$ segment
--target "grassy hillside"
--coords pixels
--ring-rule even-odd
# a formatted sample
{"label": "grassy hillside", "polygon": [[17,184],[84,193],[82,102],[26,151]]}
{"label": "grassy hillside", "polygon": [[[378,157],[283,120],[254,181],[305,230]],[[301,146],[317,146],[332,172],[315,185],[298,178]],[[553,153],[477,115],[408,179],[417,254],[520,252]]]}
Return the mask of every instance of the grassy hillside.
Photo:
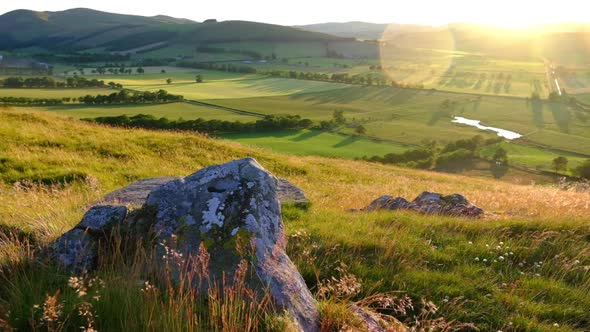
{"label": "grassy hillside", "polygon": [[[85,323],[73,307],[82,300],[67,286],[68,276],[50,267],[26,263],[31,254],[26,244],[44,245],[77,223],[88,204],[111,190],[143,177],[189,174],[205,166],[251,155],[276,175],[288,178],[306,191],[313,203],[308,211],[285,207],[283,211],[289,238],[289,254],[320,301],[323,324],[332,331],[348,318],[342,311],[343,305],[382,292],[399,291],[413,299],[416,309],[396,314],[398,319],[433,323],[436,318],[475,324],[482,331],[584,331],[590,328],[587,314],[590,310],[590,247],[589,242],[590,194],[561,191],[551,187],[513,185],[487,180],[419,171],[354,161],[284,155],[192,134],[106,128],[70,120],[41,112],[5,109],[0,111],[0,226],[0,327],[12,326],[26,332],[43,321],[36,305],[43,305],[49,295],[61,290],[60,300],[65,304],[60,321],[67,316],[66,328],[77,329]],[[105,282],[100,299],[93,302],[94,326],[99,330],[121,330],[138,331],[185,325],[187,317],[177,314],[179,306],[174,297],[162,297],[142,292],[139,280],[145,280],[138,267],[114,263],[96,274]],[[363,207],[378,196],[386,193],[412,198],[425,189],[445,193],[460,192],[489,213],[483,220],[431,217],[399,212],[353,213],[348,209]],[[360,291],[341,298],[335,292],[323,297],[318,292],[319,282],[332,278],[360,283]],[[52,187],[27,184],[28,180],[63,183]],[[419,313],[434,306],[438,309]]]}

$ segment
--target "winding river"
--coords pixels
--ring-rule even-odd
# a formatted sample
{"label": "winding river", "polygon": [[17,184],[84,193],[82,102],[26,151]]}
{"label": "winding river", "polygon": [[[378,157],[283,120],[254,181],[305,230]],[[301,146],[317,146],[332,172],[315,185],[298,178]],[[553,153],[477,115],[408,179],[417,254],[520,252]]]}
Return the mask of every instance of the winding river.
{"label": "winding river", "polygon": [[509,140],[517,139],[523,136],[518,133],[510,131],[503,129],[485,126],[481,125],[479,120],[474,120],[455,116],[453,121],[451,122],[456,123],[463,124],[475,127],[479,129],[484,130],[492,131],[496,132],[498,136],[503,137]]}

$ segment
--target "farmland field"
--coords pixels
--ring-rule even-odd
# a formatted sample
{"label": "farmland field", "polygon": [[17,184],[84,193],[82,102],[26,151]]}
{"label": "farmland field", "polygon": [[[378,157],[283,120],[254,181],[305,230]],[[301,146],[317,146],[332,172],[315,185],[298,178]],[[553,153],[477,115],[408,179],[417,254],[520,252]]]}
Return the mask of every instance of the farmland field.
{"label": "farmland field", "polygon": [[197,100],[208,99],[227,99],[270,96],[289,95],[299,93],[317,92],[345,88],[346,85],[323,82],[317,82],[276,78],[262,78],[250,75],[247,75],[240,79],[216,80],[210,82],[200,83],[191,82],[166,84],[152,85],[126,85],[127,88],[139,90],[156,91],[160,89],[164,89],[173,94],[183,95],[187,99]]}
{"label": "farmland field", "polygon": [[[486,125],[513,131],[524,135],[523,139],[538,147],[519,145],[517,141],[507,147],[514,163],[533,168],[551,170],[551,160],[558,155],[564,155],[571,159],[571,165],[578,165],[590,152],[590,124],[575,119],[579,114],[558,103],[546,102],[532,102],[523,98],[466,94],[436,90],[422,90],[364,86],[281,78],[271,78],[259,75],[231,73],[217,71],[162,67],[145,68],[148,74],[136,75],[88,76],[121,83],[127,88],[140,91],[155,91],[164,89],[171,93],[183,95],[187,99],[203,101],[212,104],[265,115],[297,115],[318,122],[331,120],[335,110],[340,110],[351,125],[338,127],[335,133],[325,133],[304,144],[293,140],[295,134],[282,134],[266,137],[248,134],[226,136],[231,139],[290,153],[328,156],[355,157],[381,155],[423,145],[427,141],[436,141],[443,144],[459,139],[468,139],[476,135],[492,138],[495,134],[467,126],[450,123],[454,115],[479,120]],[[217,108],[192,105],[184,102],[162,105],[109,106],[67,105],[43,109],[76,118],[88,118],[106,116],[146,114],[173,119],[193,119],[197,118],[247,122],[256,121],[255,117]],[[366,130],[365,140],[354,139],[346,148],[338,148],[341,134],[354,136],[357,124],[362,124]],[[58,93],[78,91],[77,95],[91,94],[102,89],[76,90],[61,90],[49,91],[64,98]],[[18,89],[9,93],[39,94],[41,90]],[[194,83],[196,73],[204,77],[206,83]],[[525,66],[519,63],[505,63],[505,66]],[[168,78],[173,79],[170,85],[164,81]],[[352,152],[357,145],[359,152]]]}
{"label": "farmland field", "polygon": [[367,156],[380,155],[384,155],[388,153],[400,153],[409,149],[409,147],[390,143],[376,142],[365,138],[318,131],[302,130],[304,131],[285,131],[265,133],[253,133],[235,134],[223,135],[224,138],[232,140],[248,145],[252,145],[266,148],[276,152],[280,152],[298,155],[309,155],[329,157],[351,158],[359,158]]}
{"label": "farmland field", "polygon": [[239,114],[215,108],[194,105],[186,103],[171,103],[169,104],[143,105],[75,105],[44,107],[38,107],[38,109],[67,116],[74,118],[90,118],[125,115],[130,116],[141,114],[152,115],[156,117],[164,117],[173,120],[181,119],[190,120],[200,118],[207,120],[218,119],[216,120],[249,122],[254,121],[259,118]]}
{"label": "farmland field", "polygon": [[66,88],[62,89],[58,88],[44,89],[16,89],[0,88],[0,97],[20,97],[31,98],[54,99],[58,99],[70,97],[75,98],[89,95],[110,94],[116,91],[106,88],[94,88],[82,89]]}

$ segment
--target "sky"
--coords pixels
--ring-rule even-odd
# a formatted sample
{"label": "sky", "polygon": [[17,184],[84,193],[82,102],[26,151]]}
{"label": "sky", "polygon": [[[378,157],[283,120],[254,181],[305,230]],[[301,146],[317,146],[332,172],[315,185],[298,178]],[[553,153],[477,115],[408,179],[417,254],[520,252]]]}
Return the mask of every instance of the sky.
{"label": "sky", "polygon": [[244,20],[287,25],[298,25],[329,22],[361,21],[379,23],[412,23],[438,26],[455,22],[465,22],[487,24],[511,27],[524,27],[537,24],[572,21],[579,22],[589,22],[590,16],[585,8],[587,0],[561,0],[557,1],[541,0],[408,0],[364,0],[360,1],[346,0],[297,0],[293,1],[267,0],[191,0],[187,1],[175,0],[160,1],[144,0],[24,0],[14,1],[0,0],[0,14],[17,9],[28,9],[40,11],[55,11],[82,7],[111,12],[147,16],[164,15],[201,21],[211,18],[222,20]]}

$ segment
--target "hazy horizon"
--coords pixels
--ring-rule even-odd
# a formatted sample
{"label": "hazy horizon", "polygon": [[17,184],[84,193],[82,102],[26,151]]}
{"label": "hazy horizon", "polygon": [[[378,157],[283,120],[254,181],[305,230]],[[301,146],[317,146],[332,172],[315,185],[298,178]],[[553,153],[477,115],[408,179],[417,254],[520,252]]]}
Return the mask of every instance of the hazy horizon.
{"label": "hazy horizon", "polygon": [[420,0],[397,6],[385,1],[371,0],[364,1],[361,5],[351,6],[331,1],[317,2],[309,0],[300,0],[297,5],[286,8],[268,0],[245,2],[232,1],[221,3],[210,3],[206,5],[187,4],[177,0],[168,1],[166,6],[134,0],[123,2],[89,0],[85,1],[67,0],[60,0],[49,3],[33,0],[23,0],[16,5],[12,3],[0,3],[0,14],[19,9],[25,9],[37,11],[60,11],[75,8],[85,8],[114,13],[145,16],[163,15],[193,20],[199,22],[213,18],[223,21],[228,20],[241,20],[286,25],[303,25],[325,23],[361,22],[384,24],[396,23],[440,26],[452,23],[470,23],[508,27],[523,27],[546,24],[563,23],[590,23],[584,10],[571,10],[579,5],[573,0],[562,0],[557,7],[548,0],[534,1],[529,0],[516,2],[505,0],[499,0],[492,4],[479,1],[451,0],[443,2],[428,0]]}

